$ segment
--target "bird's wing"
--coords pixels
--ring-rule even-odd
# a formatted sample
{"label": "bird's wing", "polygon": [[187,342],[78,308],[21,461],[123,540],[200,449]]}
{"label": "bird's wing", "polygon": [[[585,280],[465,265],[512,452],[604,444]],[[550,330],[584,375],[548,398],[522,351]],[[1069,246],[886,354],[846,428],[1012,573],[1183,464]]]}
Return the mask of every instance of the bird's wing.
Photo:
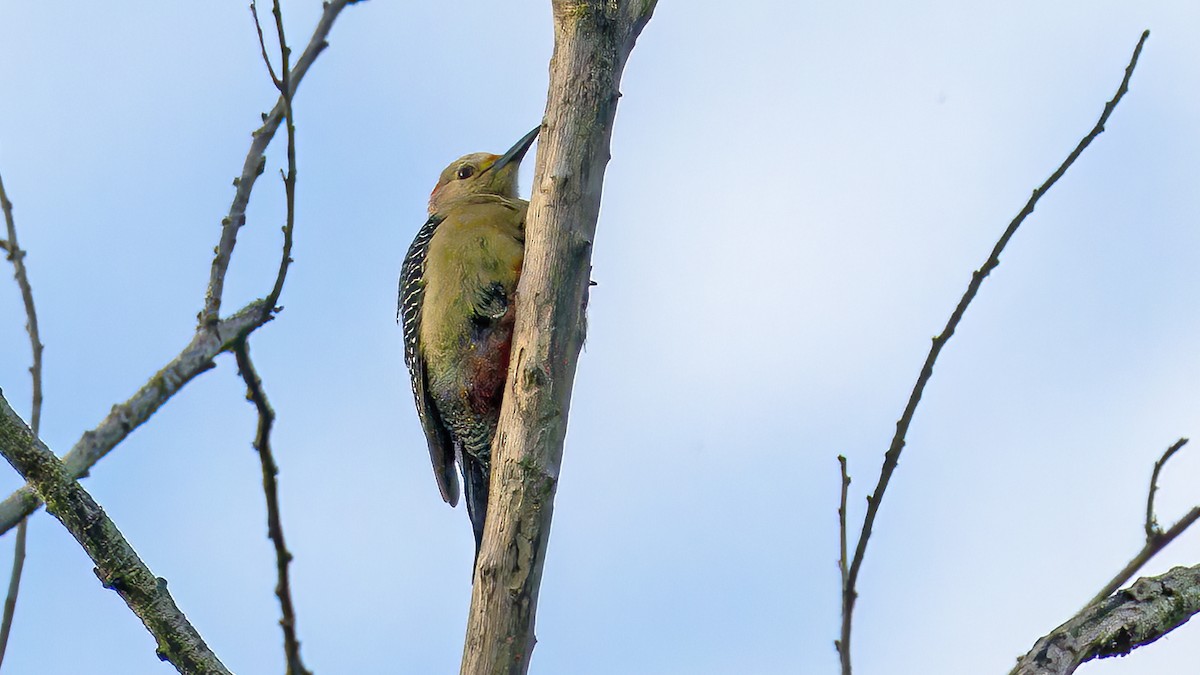
{"label": "bird's wing", "polygon": [[472,309],[476,317],[487,320],[495,320],[500,318],[507,312],[509,305],[508,295],[502,283],[497,280],[479,287],[472,305]]}
{"label": "bird's wing", "polygon": [[430,217],[417,233],[403,262],[400,280],[397,318],[403,329],[405,363],[409,370],[418,415],[425,433],[436,479],[443,499],[454,507],[459,497],[459,484],[454,469],[453,444],[427,390],[426,368],[420,349],[419,330],[424,292],[424,267],[430,242],[442,218],[435,215]]}

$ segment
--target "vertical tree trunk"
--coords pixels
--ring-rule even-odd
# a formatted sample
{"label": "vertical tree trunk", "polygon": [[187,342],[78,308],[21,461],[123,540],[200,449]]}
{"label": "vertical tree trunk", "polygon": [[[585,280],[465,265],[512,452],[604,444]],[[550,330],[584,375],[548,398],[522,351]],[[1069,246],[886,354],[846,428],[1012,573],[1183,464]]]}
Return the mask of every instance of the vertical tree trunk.
{"label": "vertical tree trunk", "polygon": [[461,671],[463,675],[526,674],[534,642],[534,621],[577,359],[585,334],[584,312],[590,275],[590,259],[622,70],[639,33],[652,14],[656,0],[553,0],[555,46],[550,65],[549,91],[527,223],[525,261],[517,293],[517,316],[507,388],[492,456],[491,498],[485,533],[475,579]]}

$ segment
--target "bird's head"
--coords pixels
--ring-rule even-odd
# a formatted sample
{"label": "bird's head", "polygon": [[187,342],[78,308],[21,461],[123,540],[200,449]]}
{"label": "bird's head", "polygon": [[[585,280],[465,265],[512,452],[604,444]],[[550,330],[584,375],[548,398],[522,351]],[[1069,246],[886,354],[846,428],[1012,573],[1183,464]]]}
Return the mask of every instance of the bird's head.
{"label": "bird's head", "polygon": [[443,170],[430,196],[429,211],[431,215],[458,201],[476,195],[497,195],[512,199],[518,196],[517,180],[519,163],[537,137],[540,130],[540,125],[524,136],[504,154],[476,153],[466,155],[456,160]]}

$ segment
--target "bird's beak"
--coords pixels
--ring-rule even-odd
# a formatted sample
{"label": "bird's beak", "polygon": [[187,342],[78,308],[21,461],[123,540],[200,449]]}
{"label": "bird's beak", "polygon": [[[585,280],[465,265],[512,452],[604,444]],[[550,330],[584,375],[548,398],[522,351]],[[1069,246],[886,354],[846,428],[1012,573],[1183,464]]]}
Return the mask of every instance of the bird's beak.
{"label": "bird's beak", "polygon": [[510,163],[519,163],[532,145],[534,141],[538,136],[540,129],[540,124],[520,139],[514,146],[492,164],[491,170],[499,170]]}

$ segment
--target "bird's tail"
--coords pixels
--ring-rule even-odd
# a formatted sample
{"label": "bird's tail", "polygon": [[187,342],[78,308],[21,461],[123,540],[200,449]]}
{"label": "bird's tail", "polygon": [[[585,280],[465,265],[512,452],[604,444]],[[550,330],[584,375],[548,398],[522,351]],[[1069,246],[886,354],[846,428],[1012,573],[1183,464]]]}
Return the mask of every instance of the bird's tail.
{"label": "bird's tail", "polygon": [[468,453],[463,452],[460,457],[460,465],[464,484],[465,500],[475,539],[475,559],[477,560],[481,546],[487,510],[490,474],[489,468],[484,462]]}

